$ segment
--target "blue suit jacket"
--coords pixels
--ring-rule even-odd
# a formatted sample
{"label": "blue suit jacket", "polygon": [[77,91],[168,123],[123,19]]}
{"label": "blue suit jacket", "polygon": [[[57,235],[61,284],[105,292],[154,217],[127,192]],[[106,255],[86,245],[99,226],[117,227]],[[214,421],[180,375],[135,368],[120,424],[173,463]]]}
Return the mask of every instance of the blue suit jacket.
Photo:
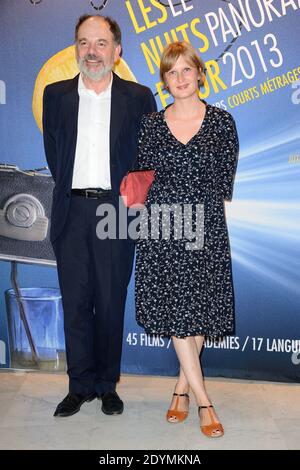
{"label": "blue suit jacket", "polygon": [[[44,145],[47,162],[55,183],[53,196],[50,237],[52,243],[59,236],[65,224],[69,207],[77,137],[77,127],[79,103],[78,86],[78,74],[75,78],[50,84],[45,88],[43,103],[43,123]],[[138,145],[138,134],[142,115],[156,110],[156,103],[150,89],[137,83],[124,80],[113,74],[111,105],[110,140],[110,168],[112,189],[115,194],[119,194],[119,190],[121,179],[131,167],[137,155]]]}

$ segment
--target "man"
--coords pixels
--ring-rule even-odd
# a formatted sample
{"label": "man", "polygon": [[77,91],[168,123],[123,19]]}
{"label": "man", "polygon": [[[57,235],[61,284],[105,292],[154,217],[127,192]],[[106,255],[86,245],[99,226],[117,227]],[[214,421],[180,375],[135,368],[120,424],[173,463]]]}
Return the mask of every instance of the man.
{"label": "man", "polygon": [[121,79],[111,71],[121,54],[121,32],[117,23],[109,17],[85,15],[78,20],[75,31],[76,57],[81,73],[73,79],[59,82],[46,86],[44,94],[43,121],[45,154],[55,184],[50,235],[56,258],[64,312],[64,322],[69,382],[69,393],[57,407],[54,416],[69,416],[79,411],[82,404],[97,397],[102,399],[102,411],[107,414],[120,414],[123,410],[123,402],[115,391],[116,383],[119,379],[122,342],[124,310],[128,283],[131,275],[135,243],[129,239],[98,239],[96,233],[97,219],[96,212],[100,204],[112,204],[118,213],[119,186],[122,178],[130,168],[137,154],[137,138],[142,115],[157,110],[151,90],[138,84]]}

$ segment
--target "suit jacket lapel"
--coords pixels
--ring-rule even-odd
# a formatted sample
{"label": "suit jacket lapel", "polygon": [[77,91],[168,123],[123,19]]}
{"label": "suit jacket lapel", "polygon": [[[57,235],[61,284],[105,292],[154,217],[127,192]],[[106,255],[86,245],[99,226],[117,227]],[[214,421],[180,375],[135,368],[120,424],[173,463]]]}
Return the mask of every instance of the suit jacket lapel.
{"label": "suit jacket lapel", "polygon": [[[114,72],[113,75],[112,91],[111,102],[111,109],[110,132],[110,153],[111,159],[114,159],[114,148],[126,114],[127,101],[126,90],[123,86],[122,81]],[[67,107],[69,116],[68,125],[68,132],[72,140],[74,148],[70,151],[74,159],[75,154],[77,137],[78,114],[79,108],[78,81],[79,75],[78,75],[70,82],[70,90],[65,98],[67,101],[68,106]]]}
{"label": "suit jacket lapel", "polygon": [[122,85],[122,80],[115,74],[113,74],[112,94],[111,99],[111,109],[110,132],[110,156],[112,161],[115,157],[114,150],[117,138],[121,129],[122,125],[124,119],[126,114],[127,102],[126,89],[125,91]]}
{"label": "suit jacket lapel", "polygon": [[64,96],[66,106],[65,107],[68,111],[68,115],[66,119],[68,130],[68,136],[70,152],[70,157],[72,161],[72,166],[73,164],[75,155],[77,139],[78,116],[79,106],[78,81],[79,74],[70,82],[69,92]]}
{"label": "suit jacket lapel", "polygon": [[[126,90],[123,86],[122,80],[115,74],[113,74],[112,92],[111,99],[111,109],[110,132],[110,159],[111,163],[116,159],[115,147],[127,110],[127,95]],[[64,98],[66,106],[63,108],[68,110],[68,115],[64,117],[68,129],[67,136],[68,143],[67,147],[70,149],[68,167],[72,175],[76,149],[78,125],[79,100],[78,87],[78,81],[79,75],[77,75],[70,83],[69,89]]]}

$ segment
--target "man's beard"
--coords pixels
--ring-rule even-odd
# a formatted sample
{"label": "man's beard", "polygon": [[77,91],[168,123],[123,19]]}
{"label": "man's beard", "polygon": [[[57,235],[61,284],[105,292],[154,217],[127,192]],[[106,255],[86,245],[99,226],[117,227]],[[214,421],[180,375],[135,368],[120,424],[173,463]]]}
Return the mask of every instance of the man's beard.
{"label": "man's beard", "polygon": [[88,78],[95,81],[100,81],[109,73],[110,73],[113,67],[113,62],[107,65],[103,66],[103,61],[101,60],[99,61],[102,66],[99,70],[95,71],[89,69],[86,65],[85,61],[88,60],[97,60],[99,59],[95,56],[91,54],[88,54],[82,58],[78,58],[78,66],[81,73]]}

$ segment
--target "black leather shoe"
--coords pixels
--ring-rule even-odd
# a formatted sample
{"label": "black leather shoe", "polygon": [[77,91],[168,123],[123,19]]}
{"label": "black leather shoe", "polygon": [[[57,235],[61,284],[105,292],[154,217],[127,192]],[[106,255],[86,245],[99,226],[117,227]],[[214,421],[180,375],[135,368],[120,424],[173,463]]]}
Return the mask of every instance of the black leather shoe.
{"label": "black leather shoe", "polygon": [[58,405],[54,413],[55,418],[56,417],[65,417],[70,416],[76,413],[80,410],[81,406],[84,402],[89,402],[96,398],[96,394],[94,393],[87,396],[85,396],[78,394],[69,393]]}
{"label": "black leather shoe", "polygon": [[118,395],[116,391],[109,391],[101,395],[102,402],[102,406],[101,409],[105,414],[109,415],[113,415],[120,414],[123,412],[124,406],[123,402]]}

